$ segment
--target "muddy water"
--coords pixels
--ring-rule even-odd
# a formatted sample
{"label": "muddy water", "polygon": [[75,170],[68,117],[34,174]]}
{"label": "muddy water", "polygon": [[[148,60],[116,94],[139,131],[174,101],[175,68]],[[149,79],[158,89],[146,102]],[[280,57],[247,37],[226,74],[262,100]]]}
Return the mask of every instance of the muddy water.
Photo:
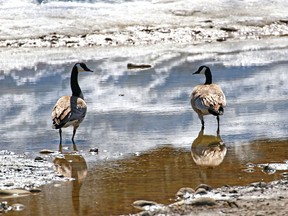
{"label": "muddy water", "polygon": [[[78,181],[49,185],[43,187],[43,192],[38,195],[19,198],[10,200],[13,202],[20,202],[26,206],[25,215],[116,215],[137,212],[130,204],[139,199],[153,200],[162,203],[170,203],[175,199],[175,195],[179,188],[184,187],[190,187],[194,188],[201,183],[205,183],[215,187],[220,187],[227,184],[232,185],[243,185],[258,181],[269,181],[280,179],[281,175],[284,171],[279,171],[270,175],[265,173],[259,168],[255,168],[251,172],[247,172],[248,164],[252,163],[282,162],[287,159],[287,153],[283,149],[287,148],[288,140],[259,140],[238,147],[232,146],[227,146],[227,152],[221,164],[215,167],[205,167],[197,166],[191,155],[190,149],[186,148],[176,148],[170,145],[163,145],[142,154],[121,160],[93,164],[87,169],[87,161],[81,159],[77,156],[67,158],[70,162],[75,177],[78,177]],[[62,167],[67,162],[62,162]],[[242,157],[238,159],[237,155]]]}
{"label": "muddy water", "polygon": [[[276,55],[266,50],[257,52],[259,58],[267,55],[267,59],[247,65],[247,58],[251,52],[216,53],[200,60],[191,54],[183,52],[168,52],[128,58],[115,57],[86,61],[87,65],[95,70],[95,74],[82,74],[79,79],[88,107],[88,114],[78,130],[75,138],[80,155],[66,154],[66,160],[55,159],[51,154],[47,159],[54,162],[59,172],[66,176],[75,177],[76,181],[46,185],[39,195],[15,198],[11,202],[24,204],[26,208],[20,215],[116,215],[137,212],[130,204],[136,200],[141,199],[152,200],[163,203],[170,203],[180,187],[195,187],[201,183],[209,184],[213,187],[220,187],[224,185],[243,185],[258,181],[269,181],[281,178],[281,170],[269,175],[258,167],[248,166],[252,164],[278,162],[283,163],[287,158],[287,108],[288,89],[286,84],[288,76],[286,70],[288,62],[276,60],[269,62]],[[71,64],[53,64],[39,63],[33,68],[23,68],[2,74],[0,82],[1,119],[2,123],[0,127],[2,148],[17,152],[29,152],[36,155],[43,148],[57,150],[59,141],[58,132],[51,129],[50,112],[58,97],[70,93],[69,83]],[[204,63],[210,65],[214,76],[214,81],[220,85],[226,94],[228,102],[224,115],[221,119],[220,134],[216,132],[217,124],[213,116],[205,118],[206,125],[205,130],[201,131],[200,121],[192,111],[189,102],[189,97],[193,86],[204,81],[203,77],[192,76],[191,72]],[[128,62],[140,62],[151,63],[152,68],[144,70],[128,70],[126,66]],[[67,153],[71,151],[72,128],[63,130],[64,148]],[[98,148],[99,153],[95,155],[89,153],[89,148]],[[244,58],[234,60],[235,56]],[[285,53],[282,48],[279,52]]]}

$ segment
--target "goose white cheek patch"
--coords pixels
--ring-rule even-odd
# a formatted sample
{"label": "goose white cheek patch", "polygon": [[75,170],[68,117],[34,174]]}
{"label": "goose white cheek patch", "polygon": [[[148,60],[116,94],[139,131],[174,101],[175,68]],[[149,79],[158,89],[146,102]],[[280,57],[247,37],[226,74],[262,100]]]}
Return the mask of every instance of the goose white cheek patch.
{"label": "goose white cheek patch", "polygon": [[200,72],[200,74],[205,74],[206,68],[204,66]]}

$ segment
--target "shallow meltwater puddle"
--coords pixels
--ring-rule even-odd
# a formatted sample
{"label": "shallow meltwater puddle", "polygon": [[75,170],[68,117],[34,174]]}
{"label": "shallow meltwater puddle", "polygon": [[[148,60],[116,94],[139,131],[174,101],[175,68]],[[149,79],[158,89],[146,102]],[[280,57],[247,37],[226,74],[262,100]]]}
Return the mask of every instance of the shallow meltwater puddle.
{"label": "shallow meltwater puddle", "polygon": [[[286,149],[288,140],[257,140],[241,146],[226,145],[224,140],[218,142],[219,136],[201,134],[194,141],[190,148],[176,148],[171,145],[162,145],[154,149],[117,161],[87,162],[84,155],[70,154],[65,155],[65,159],[52,157],[58,172],[67,177],[75,178],[77,180],[51,184],[44,186],[41,193],[36,196],[32,196],[9,199],[9,201],[23,204],[26,208],[22,215],[33,215],[49,211],[49,215],[116,215],[134,213],[140,211],[132,207],[132,203],[137,200],[149,200],[165,204],[175,201],[175,195],[180,188],[187,187],[195,188],[200,184],[208,184],[214,188],[226,185],[245,185],[255,182],[268,182],[284,178],[287,169],[274,172],[266,172],[265,168],[257,165],[279,163],[288,166],[285,162],[287,158]],[[213,158],[218,158],[213,162],[207,162],[207,152],[211,153]],[[218,150],[224,154],[219,157]],[[201,159],[201,155],[203,164],[199,166]],[[92,157],[87,154],[87,158]]]}

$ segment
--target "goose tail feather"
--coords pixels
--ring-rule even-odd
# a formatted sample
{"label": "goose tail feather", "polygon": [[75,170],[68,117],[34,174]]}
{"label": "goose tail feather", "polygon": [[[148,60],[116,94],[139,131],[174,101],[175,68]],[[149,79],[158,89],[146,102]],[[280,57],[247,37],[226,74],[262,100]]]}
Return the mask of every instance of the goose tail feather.
{"label": "goose tail feather", "polygon": [[224,110],[222,106],[221,107],[220,105],[219,110],[216,110],[212,107],[208,108],[208,112],[213,115],[216,116],[223,115],[224,114]]}

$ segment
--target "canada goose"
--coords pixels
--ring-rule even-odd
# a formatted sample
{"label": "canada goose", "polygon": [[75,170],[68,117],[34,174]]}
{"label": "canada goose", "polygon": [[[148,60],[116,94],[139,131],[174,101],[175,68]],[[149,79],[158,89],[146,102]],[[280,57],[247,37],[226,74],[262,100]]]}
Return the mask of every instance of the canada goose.
{"label": "canada goose", "polygon": [[74,140],[74,138],[76,131],[80,124],[83,120],[86,114],[87,106],[84,100],[83,94],[78,83],[78,72],[94,72],[88,68],[84,63],[76,63],[73,68],[71,74],[70,83],[72,92],[72,96],[63,96],[59,98],[54,107],[52,111],[52,116],[51,114],[53,124],[52,127],[54,129],[59,129],[60,141],[59,146],[59,150],[62,151],[62,128],[70,127],[72,124],[73,128],[73,134],[72,139],[74,150],[78,151],[77,150]]}
{"label": "canada goose", "polygon": [[204,84],[195,86],[193,90],[192,89],[191,101],[191,105],[193,109],[198,115],[199,119],[201,120],[202,126],[203,128],[204,126],[204,120],[203,116],[206,115],[211,114],[217,117],[218,128],[219,130],[219,115],[223,115],[224,111],[223,107],[225,107],[226,103],[226,99],[224,94],[220,87],[216,84],[212,84],[212,75],[209,67],[205,66],[200,66],[198,70],[192,74],[204,74],[206,78],[206,80]]}

